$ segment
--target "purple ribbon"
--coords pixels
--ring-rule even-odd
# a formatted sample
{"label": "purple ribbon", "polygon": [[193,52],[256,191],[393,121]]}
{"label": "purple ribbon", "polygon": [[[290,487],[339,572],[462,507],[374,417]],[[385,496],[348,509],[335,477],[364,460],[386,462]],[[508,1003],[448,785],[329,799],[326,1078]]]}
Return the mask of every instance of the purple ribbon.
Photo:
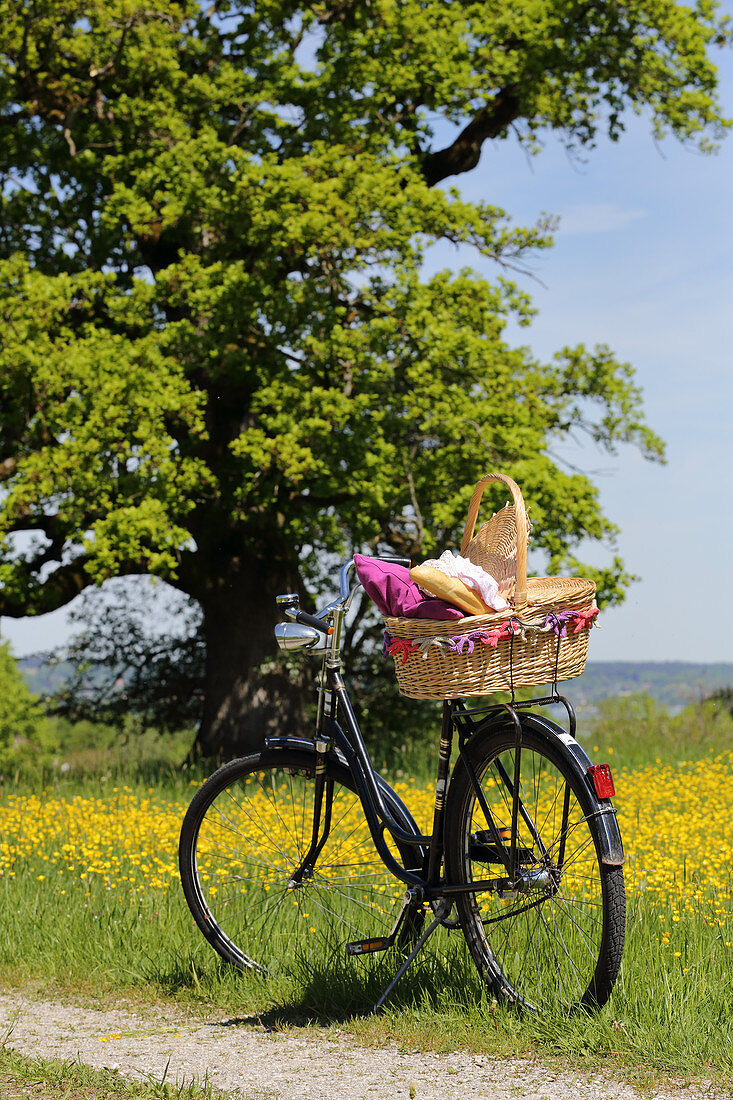
{"label": "purple ribbon", "polygon": [[567,636],[567,627],[570,622],[574,621],[579,617],[576,611],[565,611],[558,613],[549,613],[545,620],[545,627],[549,626],[557,636],[563,638]]}

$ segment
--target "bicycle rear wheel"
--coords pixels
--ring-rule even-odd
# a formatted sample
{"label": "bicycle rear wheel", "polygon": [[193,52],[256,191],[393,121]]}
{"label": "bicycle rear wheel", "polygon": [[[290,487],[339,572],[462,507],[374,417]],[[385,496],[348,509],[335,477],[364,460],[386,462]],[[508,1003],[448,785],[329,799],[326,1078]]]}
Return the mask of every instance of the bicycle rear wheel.
{"label": "bicycle rear wheel", "polygon": [[[593,796],[549,739],[524,726],[520,760],[520,810],[517,826],[517,890],[494,888],[458,895],[458,916],[471,954],[484,980],[499,998],[525,1009],[570,1011],[600,1008],[609,997],[619,970],[625,931],[625,899],[622,868],[602,864]],[[507,878],[499,847],[465,768],[459,760],[449,789],[446,819],[446,876],[450,883]],[[501,728],[492,728],[469,745],[469,757],[496,827],[511,835],[512,797],[515,769],[515,734],[512,722]]]}
{"label": "bicycle rear wheel", "polygon": [[[271,749],[228,763],[211,776],[196,793],[183,820],[179,849],[179,866],[185,898],[203,935],[224,960],[238,968],[263,973],[287,970],[295,963],[323,961],[325,956],[341,949],[346,942],[388,935],[398,914],[405,888],[388,870],[376,852],[350,772],[333,758],[328,758],[326,778],[332,790],[330,833],[311,873],[295,883],[293,876],[311,845],[314,797],[315,755],[313,751]],[[382,785],[383,796],[402,821],[403,808],[387,784]],[[394,850],[406,867],[419,862],[418,849]]]}

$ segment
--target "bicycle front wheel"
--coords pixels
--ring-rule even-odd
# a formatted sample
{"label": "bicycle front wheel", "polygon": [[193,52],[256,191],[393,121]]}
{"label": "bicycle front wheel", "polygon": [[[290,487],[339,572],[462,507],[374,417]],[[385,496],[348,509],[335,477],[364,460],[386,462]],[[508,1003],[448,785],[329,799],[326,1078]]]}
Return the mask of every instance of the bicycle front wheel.
{"label": "bicycle front wheel", "polygon": [[[350,942],[388,935],[400,909],[405,886],[394,878],[376,853],[350,771],[331,757],[327,763],[327,798],[330,803],[330,824],[327,839],[312,868],[302,875],[297,873],[311,845],[313,824],[315,753],[306,751],[285,749],[264,751],[226,764],[206,781],[193,798],[182,824],[179,851],[180,874],[186,900],[203,935],[224,960],[240,969],[263,973],[281,972],[310,961],[316,964]],[[417,861],[416,848],[394,852],[406,867]],[[385,783],[382,789],[387,803],[400,816],[402,806]]]}
{"label": "bicycle front wheel", "polygon": [[622,868],[602,864],[595,812],[599,807],[580,778],[572,771],[556,745],[525,726],[520,754],[516,852],[517,862],[514,889],[506,889],[507,873],[503,860],[511,839],[516,744],[513,723],[492,729],[469,746],[469,756],[494,827],[504,839],[499,843],[465,768],[459,761],[449,791],[446,819],[446,875],[449,883],[496,882],[491,888],[458,895],[458,916],[470,951],[481,975],[498,998],[524,1009],[561,1012],[600,1008],[608,999],[619,970],[625,931],[625,899]]}

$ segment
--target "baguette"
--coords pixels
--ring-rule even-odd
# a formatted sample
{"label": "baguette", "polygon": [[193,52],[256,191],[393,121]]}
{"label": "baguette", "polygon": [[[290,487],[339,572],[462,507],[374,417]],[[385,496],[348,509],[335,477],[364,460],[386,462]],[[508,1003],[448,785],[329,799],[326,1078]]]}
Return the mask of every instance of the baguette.
{"label": "baguette", "polygon": [[420,565],[411,569],[409,575],[412,581],[431,594],[440,598],[464,611],[469,615],[486,615],[487,609],[477,593],[457,578],[451,577],[435,567],[424,565]]}

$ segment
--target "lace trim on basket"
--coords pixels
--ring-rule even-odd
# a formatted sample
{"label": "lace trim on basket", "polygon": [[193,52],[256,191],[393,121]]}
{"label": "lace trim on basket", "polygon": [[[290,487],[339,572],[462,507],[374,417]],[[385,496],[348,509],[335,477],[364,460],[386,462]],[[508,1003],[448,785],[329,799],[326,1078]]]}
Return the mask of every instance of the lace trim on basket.
{"label": "lace trim on basket", "polygon": [[583,629],[595,625],[594,620],[598,613],[598,607],[585,611],[575,611],[549,612],[541,626],[525,624],[515,618],[505,621],[492,630],[480,629],[466,634],[451,636],[428,636],[417,639],[392,638],[385,630],[383,656],[401,657],[403,665],[414,652],[426,659],[431,648],[435,646],[443,654],[471,654],[476,646],[481,644],[496,648],[500,641],[516,636],[524,640],[527,635],[553,632],[558,637],[566,637],[569,626],[576,635]]}

